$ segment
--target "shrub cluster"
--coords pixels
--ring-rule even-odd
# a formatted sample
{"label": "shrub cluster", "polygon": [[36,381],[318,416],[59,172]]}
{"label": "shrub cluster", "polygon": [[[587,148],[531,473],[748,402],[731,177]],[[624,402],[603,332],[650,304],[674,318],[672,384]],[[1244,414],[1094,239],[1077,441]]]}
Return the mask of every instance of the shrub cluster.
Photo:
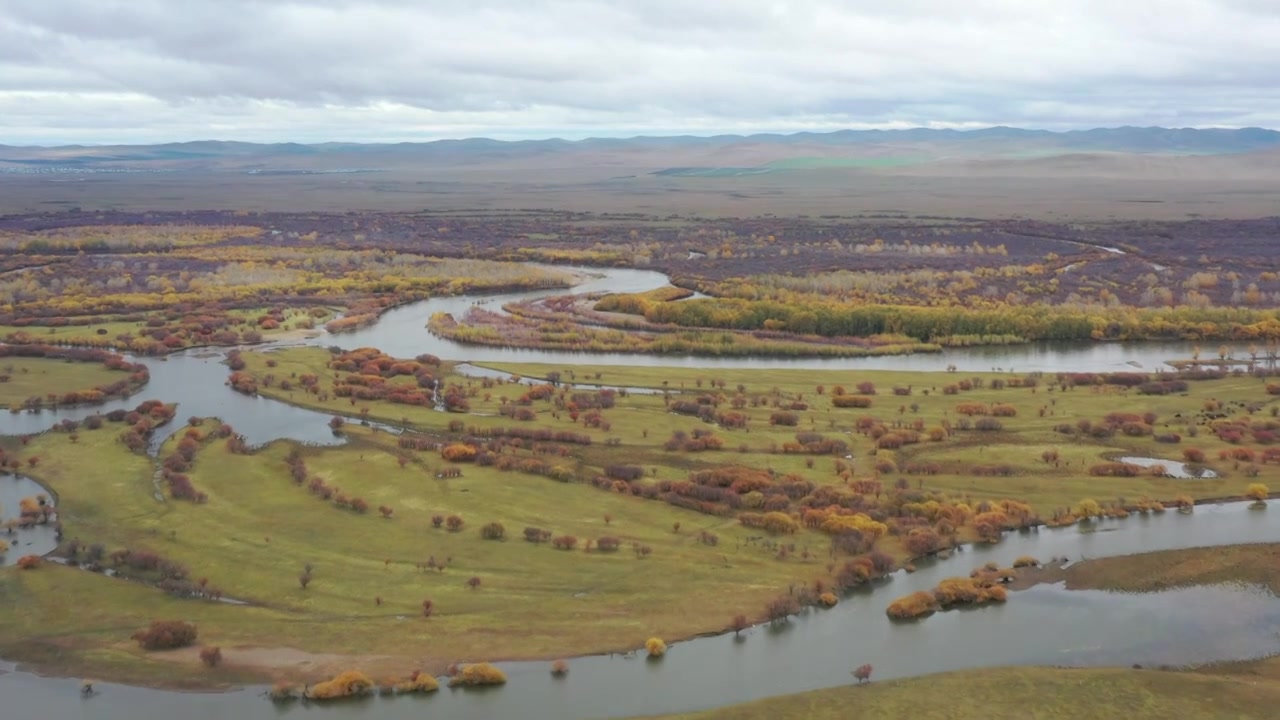
{"label": "shrub cluster", "polygon": [[169,620],[151,621],[150,626],[133,634],[132,638],[145,650],[162,650],[179,648],[188,646],[194,643],[197,637],[197,629],[195,625],[183,621]]}

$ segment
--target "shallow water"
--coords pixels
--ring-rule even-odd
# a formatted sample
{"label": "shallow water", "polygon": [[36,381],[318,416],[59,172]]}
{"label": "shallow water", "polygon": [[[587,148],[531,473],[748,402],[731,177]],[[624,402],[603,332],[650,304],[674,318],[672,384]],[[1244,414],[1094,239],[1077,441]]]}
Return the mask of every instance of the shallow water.
{"label": "shallow water", "polygon": [[1165,476],[1177,479],[1213,479],[1218,477],[1217,473],[1207,467],[1190,465],[1179,461],[1156,458],[1128,456],[1114,458],[1114,462],[1136,465],[1147,468],[1159,465],[1165,468]]}
{"label": "shallow water", "polygon": [[[56,532],[52,526],[39,525],[32,528],[16,530],[11,535],[0,531],[0,539],[7,547],[7,551],[0,555],[0,566],[15,565],[22,556],[33,554],[43,556],[57,547]],[[24,498],[44,494],[52,500],[49,492],[42,486],[30,478],[23,475],[0,475],[0,526],[10,520],[17,519],[20,515],[20,501]]]}

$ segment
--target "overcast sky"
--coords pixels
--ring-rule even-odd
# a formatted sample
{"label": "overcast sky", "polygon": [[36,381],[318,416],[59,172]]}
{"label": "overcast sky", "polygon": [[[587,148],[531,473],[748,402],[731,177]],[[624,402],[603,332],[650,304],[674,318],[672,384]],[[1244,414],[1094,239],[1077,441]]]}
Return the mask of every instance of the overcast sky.
{"label": "overcast sky", "polygon": [[0,0],[0,144],[146,142],[198,139],[395,141],[480,136],[505,138],[814,130],[875,127],[977,127],[1001,124],[1054,129],[1123,125],[1280,127],[1280,0],[360,0]]}

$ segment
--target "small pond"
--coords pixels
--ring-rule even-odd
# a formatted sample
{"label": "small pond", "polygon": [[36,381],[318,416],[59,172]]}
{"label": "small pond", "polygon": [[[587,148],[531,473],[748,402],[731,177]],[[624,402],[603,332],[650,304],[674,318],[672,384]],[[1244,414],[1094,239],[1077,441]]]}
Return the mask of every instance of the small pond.
{"label": "small pond", "polygon": [[1156,458],[1131,456],[1114,457],[1115,462],[1140,466],[1144,468],[1149,468],[1162,465],[1165,471],[1163,476],[1178,479],[1214,479],[1218,477],[1217,473],[1211,469],[1200,465],[1191,464],[1179,461]]}
{"label": "small pond", "polygon": [[[0,553],[0,566],[14,565],[23,555],[45,555],[57,547],[56,529],[48,525],[38,525],[26,529],[15,529],[10,533],[0,530],[0,539],[7,547],[7,552]],[[0,475],[0,525],[16,519],[21,515],[20,505],[21,499],[44,494],[52,504],[53,499],[48,490],[30,478],[23,475]]]}

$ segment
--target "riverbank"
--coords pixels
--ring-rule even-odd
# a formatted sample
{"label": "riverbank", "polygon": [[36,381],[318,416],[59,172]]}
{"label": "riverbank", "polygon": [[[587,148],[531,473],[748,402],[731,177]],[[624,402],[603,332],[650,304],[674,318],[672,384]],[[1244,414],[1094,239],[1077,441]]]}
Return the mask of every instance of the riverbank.
{"label": "riverbank", "polygon": [[[1211,481],[1090,476],[1087,465],[1115,452],[1160,456],[1181,450],[1146,437],[1102,440],[1060,434],[1054,426],[1099,419],[1119,406],[1154,412],[1161,422],[1196,414],[1209,397],[1225,402],[1235,416],[1262,397],[1258,378],[1231,378],[1194,385],[1187,396],[1141,396],[1113,387],[1050,388],[1051,376],[1030,387],[1012,373],[805,372],[761,369],[546,366],[607,384],[623,384],[624,373],[647,373],[646,384],[669,387],[688,413],[704,394],[719,411],[746,415],[746,427],[709,423],[666,406],[661,395],[617,395],[595,426],[570,415],[571,394],[522,402],[528,386],[439,374],[470,406],[470,412],[444,414],[429,406],[336,396],[346,376],[328,369],[329,351],[307,348],[245,355],[254,374],[275,374],[274,398],[313,403],[318,415],[263,397],[236,396],[223,386],[229,370],[214,359],[185,357],[154,363],[164,398],[182,400],[182,416],[219,414],[263,448],[249,456],[218,443],[199,451],[190,480],[209,502],[153,501],[152,467],[134,477],[126,469],[146,459],[125,453],[113,437],[83,433],[76,447],[59,433],[32,439],[42,477],[63,492],[69,537],[157,552],[253,606],[172,598],[152,589],[58,566],[0,576],[0,595],[17,606],[0,625],[0,637],[29,641],[28,658],[131,682],[225,683],[223,676],[192,661],[191,651],[151,656],[126,639],[154,618],[187,618],[200,626],[200,642],[224,647],[227,671],[315,680],[346,660],[376,675],[437,668],[458,660],[538,658],[541,662],[502,664],[513,680],[505,690],[485,695],[485,714],[593,717],[705,707],[710,686],[723,704],[847,681],[848,662],[875,662],[879,679],[938,672],[981,663],[1056,662],[1061,650],[1053,636],[1068,627],[1106,649],[1143,621],[1109,607],[1057,607],[1070,594],[1043,587],[1004,606],[899,627],[883,617],[889,598],[992,561],[1006,567],[1019,555],[1120,553],[1197,542],[1251,542],[1275,533],[1267,514],[1230,506],[1011,533],[999,544],[964,545],[965,561],[921,561],[915,575],[895,574],[891,593],[851,591],[836,606],[732,635],[700,636],[729,626],[735,614],[762,618],[766,601],[827,582],[853,555],[833,552],[831,536],[808,526],[775,537],[729,516],[587,485],[613,464],[634,464],[645,473],[638,486],[685,482],[696,472],[743,466],[794,476],[839,496],[856,480],[874,483],[858,501],[905,519],[903,504],[1025,501],[1039,508],[1186,493],[1205,500],[1244,490],[1243,469],[1214,458],[1217,449],[1240,449],[1204,429],[1197,443],[1229,476]],[[433,447],[406,448],[392,435],[357,427],[336,438],[326,425],[331,414],[361,415],[367,407],[370,419],[404,420],[428,442],[470,439],[496,456],[494,464],[446,464]],[[999,433],[956,428],[953,436],[884,449],[859,424],[866,416],[887,430],[958,425],[962,403],[1013,406]],[[545,659],[640,646],[652,634],[674,643],[661,663],[638,663],[606,656],[571,659],[573,693],[557,690]],[[311,478],[370,503],[364,514],[293,481],[286,460],[295,443],[269,444],[282,436],[312,444],[349,442],[342,451],[300,446]],[[394,328],[422,328],[406,306],[343,343],[413,348],[422,337]],[[834,386],[865,382],[879,386],[869,410],[833,406]],[[851,455],[785,451],[802,433],[847,443]],[[577,552],[558,551],[521,538],[527,526],[576,536]],[[723,439],[723,448],[665,448],[676,431],[690,439],[701,430]],[[518,466],[531,459],[566,465],[576,482],[562,482]],[[455,699],[434,717],[464,717],[477,711],[460,692]],[[458,534],[430,526],[431,516],[453,513],[467,521]],[[569,433],[564,442],[493,433],[502,429]],[[903,560],[901,534],[884,534],[875,547]],[[621,551],[585,552],[585,541],[618,536]],[[479,528],[503,522],[507,541],[484,541]],[[421,389],[413,374],[377,379],[415,391]],[[299,387],[314,372],[327,400]],[[978,475],[973,468],[1009,464],[1008,475]],[[1076,662],[1102,665],[1105,659],[1076,647]],[[908,463],[937,463],[937,474],[908,472]],[[432,557],[450,561],[444,573],[419,567]],[[1266,464],[1259,479],[1276,485],[1276,464]],[[773,413],[794,412],[796,425],[772,422]],[[975,539],[975,527],[961,522],[956,539]],[[316,568],[308,589],[297,583],[307,564]],[[1174,649],[1195,660],[1201,650],[1185,642]],[[371,511],[382,503],[395,510],[388,521]],[[433,617],[422,618],[422,600],[433,600]],[[877,459],[894,461],[893,471],[876,469]],[[699,540],[702,529],[716,536],[716,545]],[[798,519],[810,503],[787,507]],[[532,420],[502,413],[529,409]],[[845,479],[837,462],[855,463]],[[1056,448],[1060,465],[1043,459]],[[463,477],[436,476],[455,467]]]}
{"label": "riverbank", "polygon": [[[918,720],[1054,720],[1085,717],[1095,720],[1166,720],[1171,717],[1204,720],[1266,720],[1273,717],[1280,700],[1280,680],[1239,671],[1180,672],[1110,668],[1076,668],[1014,667],[963,671],[902,680],[838,687],[758,701],[750,704],[686,714],[662,716],[663,720],[875,720],[882,718],[914,718]],[[1266,661],[1267,667],[1278,667],[1273,661]]]}
{"label": "riverbank", "polygon": [[[177,616],[197,624],[201,643],[222,646],[227,667],[261,680],[314,681],[346,661],[368,672],[396,675],[419,669],[438,673],[457,660],[547,660],[585,654],[633,651],[653,634],[676,640],[726,628],[735,614],[759,618],[767,601],[791,585],[806,586],[819,560],[779,562],[770,549],[746,542],[752,531],[727,518],[702,518],[660,503],[646,503],[572,484],[469,465],[457,479],[435,477],[443,465],[435,453],[402,453],[393,434],[354,426],[343,429],[346,445],[324,448],[277,442],[249,454],[231,453],[217,440],[197,451],[184,475],[207,502],[153,501],[146,458],[123,452],[110,430],[87,432],[72,446],[66,434],[54,433],[32,439],[30,450],[45,455],[38,475],[64,497],[60,507],[67,539],[103,544],[108,554],[124,549],[154,553],[185,568],[191,581],[201,578],[248,606],[172,597],[153,587],[51,564],[31,572],[0,576],[0,587],[12,608],[0,621],[0,654],[51,673],[79,667],[99,678],[133,681],[167,677],[153,668],[168,665],[178,677],[205,672],[189,653],[141,653],[126,638],[152,619]],[[288,459],[296,452],[309,476],[343,497],[367,500],[365,513],[291,480]],[[526,539],[529,526],[576,540],[576,548],[562,552],[544,538]],[[71,603],[92,594],[97,618],[75,612]],[[453,516],[466,523],[455,532],[439,527],[434,518]],[[500,522],[504,537],[487,540],[481,529]],[[312,565],[314,579],[303,589],[296,578]],[[171,438],[159,455],[168,459],[178,442]],[[701,533],[716,535],[719,548],[698,540]],[[600,549],[602,538],[617,538],[617,546]],[[208,421],[192,429],[211,432],[217,422]],[[432,602],[430,617],[424,617],[423,600]]]}
{"label": "riverbank", "polygon": [[[1118,720],[1184,718],[1271,718],[1280,699],[1280,656],[1253,660],[1219,662],[1188,668],[1092,668],[1014,667],[979,669],[882,682],[835,687],[702,712],[665,716],[664,720],[820,720],[903,717],[960,720],[1085,717]],[[1040,568],[1020,568],[1010,588],[1023,591],[1038,585],[1063,583],[1067,589],[1133,593],[1154,593],[1193,586],[1245,583],[1280,593],[1280,544],[1267,543],[1169,550],[1084,560],[1065,565],[1051,562]],[[1009,603],[1021,601],[1013,594]]]}
{"label": "riverbank", "polygon": [[1255,544],[1173,550],[1115,557],[1089,559],[1064,565],[1051,563],[1039,568],[1022,568],[1010,586],[1014,590],[1026,589],[1041,584],[1063,583],[1068,590],[1104,590],[1122,592],[1156,592],[1173,588],[1228,583],[1245,583],[1267,588],[1274,594],[1280,595],[1280,544]]}

